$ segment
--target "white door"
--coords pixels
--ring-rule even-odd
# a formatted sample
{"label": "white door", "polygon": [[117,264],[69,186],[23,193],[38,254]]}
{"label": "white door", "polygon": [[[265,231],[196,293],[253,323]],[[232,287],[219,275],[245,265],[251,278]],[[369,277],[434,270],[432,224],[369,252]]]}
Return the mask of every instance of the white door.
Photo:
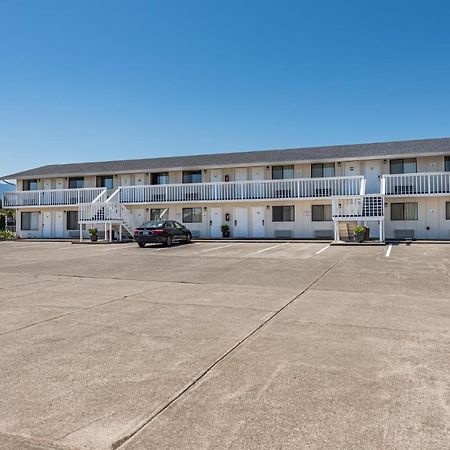
{"label": "white door", "polygon": [[356,176],[360,174],[360,163],[357,161],[352,161],[348,162],[344,162],[344,176]]}
{"label": "white door", "polygon": [[248,213],[247,208],[243,207],[234,207],[233,210],[233,237],[238,238],[243,238],[248,237]]}
{"label": "white door", "polygon": [[123,186],[129,186],[131,184],[130,179],[130,175],[121,175],[120,180],[120,185]]}
{"label": "white door", "polygon": [[62,211],[56,211],[55,216],[55,237],[58,238],[63,238],[64,236],[64,212]]}
{"label": "white door", "polygon": [[211,170],[210,171],[210,182],[216,183],[217,182],[221,182],[222,180],[222,170],[220,169],[213,169]]}
{"label": "white door", "polygon": [[263,167],[252,167],[252,180],[264,180],[265,178],[265,168]]}
{"label": "white door", "polygon": [[235,171],[235,181],[246,181],[247,179],[247,168],[236,168]]}
{"label": "white door", "polygon": [[138,173],[136,174],[135,175],[135,185],[145,185],[145,173]]}
{"label": "white door", "polygon": [[50,179],[45,179],[44,182],[43,188],[44,190],[48,190],[52,188],[52,180]]}
{"label": "white door", "polygon": [[210,214],[210,237],[213,238],[218,238],[222,237],[221,227],[222,225],[222,208],[213,207],[215,208],[209,208]]}
{"label": "white door", "polygon": [[52,215],[51,211],[44,211],[42,214],[42,234],[43,238],[51,238],[52,236]]}
{"label": "white door", "polygon": [[381,161],[365,161],[365,171],[364,175],[366,179],[366,193],[380,193],[381,171]]}
{"label": "white door", "polygon": [[64,189],[64,179],[60,178],[56,179],[56,189]]}
{"label": "white door", "polygon": [[251,208],[252,214],[252,238],[265,238],[265,206],[259,206]]}
{"label": "white door", "polygon": [[144,223],[145,221],[146,223],[146,213],[145,209],[135,209],[133,214],[134,224],[131,224],[137,227],[138,227]]}

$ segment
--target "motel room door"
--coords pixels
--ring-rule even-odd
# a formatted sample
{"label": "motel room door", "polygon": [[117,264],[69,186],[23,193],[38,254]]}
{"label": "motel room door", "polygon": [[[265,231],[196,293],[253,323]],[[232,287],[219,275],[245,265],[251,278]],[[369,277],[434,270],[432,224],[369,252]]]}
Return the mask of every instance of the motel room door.
{"label": "motel room door", "polygon": [[252,230],[252,238],[265,238],[265,206],[251,207],[252,217],[252,222],[251,226]]}
{"label": "motel room door", "polygon": [[221,227],[222,225],[222,208],[218,207],[212,207],[214,208],[210,208],[210,237],[213,238],[218,238],[222,237]]}
{"label": "motel room door", "polygon": [[238,238],[243,238],[248,237],[248,211],[246,207],[234,207],[233,210],[233,237]]}
{"label": "motel room door", "polygon": [[64,221],[65,213],[62,211],[56,211],[55,214],[55,237],[58,238],[63,238],[64,236]]}
{"label": "motel room door", "polygon": [[364,173],[366,180],[366,193],[380,193],[381,181],[381,161],[374,160],[376,161],[365,161],[365,169]]}
{"label": "motel room door", "polygon": [[42,214],[42,237],[45,238],[51,238],[52,236],[52,212],[50,211],[44,211]]}

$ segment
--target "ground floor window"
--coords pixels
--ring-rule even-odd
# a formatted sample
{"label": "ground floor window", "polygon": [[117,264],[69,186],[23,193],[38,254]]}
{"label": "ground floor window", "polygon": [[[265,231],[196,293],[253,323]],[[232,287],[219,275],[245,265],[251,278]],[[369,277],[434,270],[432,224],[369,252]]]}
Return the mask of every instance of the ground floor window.
{"label": "ground floor window", "polygon": [[312,221],[332,221],[332,209],[331,205],[312,205]]}
{"label": "ground floor window", "polygon": [[391,203],[391,220],[418,220],[418,202],[410,202],[408,203]]}
{"label": "ground floor window", "polygon": [[195,208],[183,208],[182,212],[183,222],[184,223],[201,223],[202,221],[202,208],[198,207],[193,207]]}
{"label": "ground floor window", "polygon": [[68,211],[66,214],[66,226],[67,230],[77,230],[79,229],[78,218],[78,211]]}
{"label": "ground floor window", "polygon": [[150,211],[150,220],[152,221],[156,220],[156,221],[160,220],[164,220],[168,219],[169,208],[152,208]]}
{"label": "ground floor window", "polygon": [[275,222],[285,222],[294,221],[295,219],[295,207],[293,206],[273,206],[272,209],[272,221]]}
{"label": "ground floor window", "polygon": [[30,230],[38,230],[38,227],[39,213],[35,212],[22,212],[21,215],[21,230],[27,231]]}
{"label": "ground floor window", "polygon": [[446,220],[450,220],[450,202],[446,202]]}

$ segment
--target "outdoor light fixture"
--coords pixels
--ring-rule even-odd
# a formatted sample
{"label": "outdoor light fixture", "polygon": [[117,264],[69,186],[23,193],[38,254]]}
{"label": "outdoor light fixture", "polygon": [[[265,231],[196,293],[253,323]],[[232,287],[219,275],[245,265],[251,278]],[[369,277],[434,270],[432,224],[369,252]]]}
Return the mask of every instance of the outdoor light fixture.
{"label": "outdoor light fixture", "polygon": [[204,211],[207,211],[207,207],[204,207]]}
{"label": "outdoor light fixture", "polygon": [[227,182],[230,180],[229,175],[225,175],[224,179],[226,183]]}
{"label": "outdoor light fixture", "polygon": [[383,164],[387,164],[387,160],[385,158],[383,161]]}
{"label": "outdoor light fixture", "polygon": [[341,167],[341,162],[338,162],[337,165],[339,167]]}
{"label": "outdoor light fixture", "polygon": [[270,209],[270,205],[268,205],[267,204],[266,209]]}
{"label": "outdoor light fixture", "polygon": [[270,166],[266,166],[266,170],[269,171],[270,170]]}

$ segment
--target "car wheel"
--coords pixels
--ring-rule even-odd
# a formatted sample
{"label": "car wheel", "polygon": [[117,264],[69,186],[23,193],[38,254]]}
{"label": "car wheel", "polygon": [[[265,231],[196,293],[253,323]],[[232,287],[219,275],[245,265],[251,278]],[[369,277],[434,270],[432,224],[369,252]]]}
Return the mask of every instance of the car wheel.
{"label": "car wheel", "polygon": [[189,244],[192,242],[192,237],[191,233],[188,233],[186,236],[186,243]]}
{"label": "car wheel", "polygon": [[139,242],[138,244],[140,248],[144,248],[146,245],[147,244],[143,243]]}
{"label": "car wheel", "polygon": [[172,236],[170,235],[168,235],[165,242],[165,246],[170,247],[172,244]]}

